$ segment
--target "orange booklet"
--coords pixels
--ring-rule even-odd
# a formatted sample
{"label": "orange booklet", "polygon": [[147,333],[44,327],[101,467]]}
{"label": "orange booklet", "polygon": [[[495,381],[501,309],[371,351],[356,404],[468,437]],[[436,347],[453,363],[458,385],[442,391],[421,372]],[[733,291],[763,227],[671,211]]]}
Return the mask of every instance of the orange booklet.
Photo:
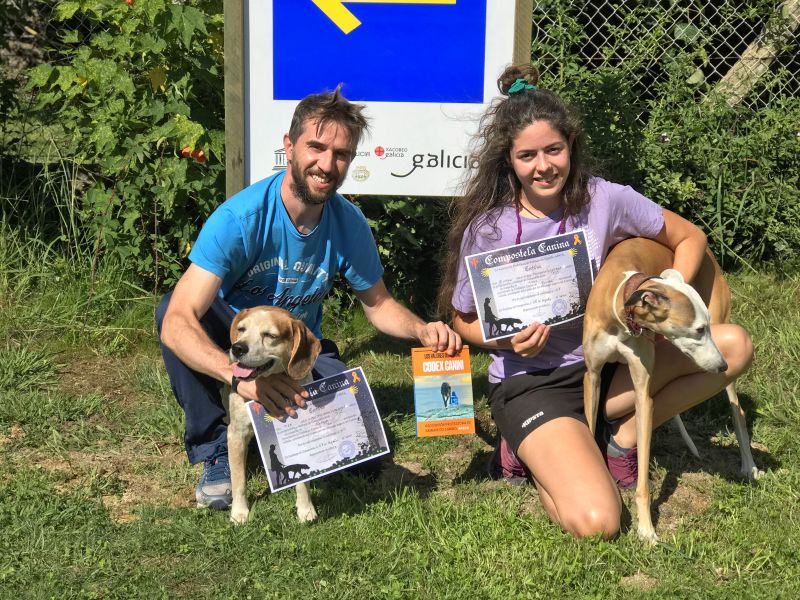
{"label": "orange booklet", "polygon": [[443,352],[435,352],[427,348],[412,348],[412,365],[414,381],[414,395],[418,437],[426,437],[475,433],[474,411],[469,350],[465,345],[460,353],[454,356],[450,356]]}

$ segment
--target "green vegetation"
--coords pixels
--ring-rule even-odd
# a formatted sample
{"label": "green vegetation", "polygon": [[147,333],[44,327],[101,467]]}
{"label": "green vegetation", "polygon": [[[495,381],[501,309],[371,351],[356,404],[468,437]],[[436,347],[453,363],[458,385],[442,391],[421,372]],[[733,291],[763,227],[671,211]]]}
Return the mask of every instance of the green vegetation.
{"label": "green vegetation", "polygon": [[[661,598],[790,598],[799,596],[800,409],[800,282],[797,255],[800,227],[798,101],[788,86],[797,61],[775,70],[754,92],[749,108],[700,103],[715,81],[695,77],[709,63],[706,15],[696,16],[701,27],[668,27],[670,15],[688,19],[685,3],[648,0],[596,36],[590,32],[580,3],[552,0],[535,3],[535,23],[548,31],[534,40],[533,57],[543,68],[543,82],[584,108],[591,143],[605,172],[704,225],[725,267],[744,267],[728,276],[734,293],[734,318],[753,335],[757,359],[738,387],[752,430],[755,460],[767,473],[756,485],[741,480],[736,442],[724,397],[714,398],[683,417],[703,456],[694,460],[669,426],[656,433],[651,471],[656,528],[663,542],[654,548],[640,542],[627,523],[615,541],[574,540],[548,521],[531,487],[513,488],[484,476],[495,433],[487,408],[486,354],[473,354],[478,435],[420,440],[416,439],[408,347],[376,335],[350,297],[338,288],[327,306],[326,332],[340,343],[349,364],[364,367],[385,421],[394,456],[377,483],[339,474],[315,482],[313,494],[321,519],[308,527],[295,522],[292,492],[270,495],[263,474],[255,473],[248,484],[253,511],[250,524],[233,528],[226,515],[193,508],[198,468],[188,466],[182,448],[183,420],[162,367],[151,319],[159,294],[179,274],[198,226],[223,197],[221,0],[113,0],[10,0],[0,14],[0,349],[0,598],[467,598],[638,597]],[[417,199],[359,199],[385,260],[389,286],[424,314],[437,287],[435,257],[446,221],[442,203]],[[737,14],[753,27],[774,9],[772,0],[742,3],[720,1],[728,26]],[[14,33],[24,21],[39,37],[24,57]],[[632,74],[652,74],[652,64],[664,70],[646,93]],[[594,64],[580,54],[584,43],[607,42]],[[658,44],[671,35],[677,40],[662,57]]]}
{"label": "green vegetation", "polygon": [[[724,398],[718,397],[684,416],[703,457],[693,460],[671,428],[656,433],[652,473],[656,528],[664,542],[651,549],[628,526],[617,541],[574,540],[548,521],[532,487],[513,488],[484,476],[494,433],[486,404],[486,354],[477,353],[473,360],[478,418],[478,435],[420,440],[415,435],[408,347],[376,335],[362,316],[333,305],[325,329],[342,344],[348,364],[363,366],[377,397],[393,450],[392,462],[375,484],[350,475],[335,475],[316,482],[312,491],[321,519],[308,527],[295,522],[292,492],[269,495],[264,475],[256,472],[250,480],[251,523],[234,528],[225,514],[194,509],[193,489],[200,471],[188,465],[182,450],[182,417],[166,380],[150,321],[156,299],[127,285],[113,265],[101,264],[91,288],[91,250],[70,266],[59,262],[47,247],[4,226],[0,232],[0,444],[5,459],[0,464],[0,587],[3,597],[164,598],[230,597],[345,598],[673,597],[734,598],[798,596],[800,528],[795,508],[800,496],[798,337],[800,310],[791,299],[800,293],[800,278],[760,272],[731,276],[736,320],[753,332],[757,359],[738,387],[752,427],[756,462],[767,474],[754,486],[738,477],[739,458]],[[631,493],[625,493],[625,506],[634,511]]]}

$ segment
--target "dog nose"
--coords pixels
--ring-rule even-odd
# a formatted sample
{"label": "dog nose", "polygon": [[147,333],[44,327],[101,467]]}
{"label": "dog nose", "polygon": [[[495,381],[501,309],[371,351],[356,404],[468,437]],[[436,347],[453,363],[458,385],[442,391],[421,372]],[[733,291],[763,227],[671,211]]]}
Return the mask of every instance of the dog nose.
{"label": "dog nose", "polygon": [[248,352],[248,348],[246,344],[242,342],[237,342],[232,345],[231,350],[232,355],[237,359],[241,358],[244,355]]}
{"label": "dog nose", "polygon": [[718,372],[721,373],[725,372],[729,369],[728,368],[727,362],[723,360]]}

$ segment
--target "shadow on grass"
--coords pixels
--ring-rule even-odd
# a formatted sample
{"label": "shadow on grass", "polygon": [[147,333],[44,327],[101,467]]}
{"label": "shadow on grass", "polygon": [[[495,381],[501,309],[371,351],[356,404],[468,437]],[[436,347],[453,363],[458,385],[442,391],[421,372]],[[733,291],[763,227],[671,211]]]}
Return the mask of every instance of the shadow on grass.
{"label": "shadow on grass", "polygon": [[[399,497],[410,491],[421,499],[427,498],[440,484],[434,474],[421,474],[395,463],[390,454],[354,466],[344,470],[309,482],[313,489],[312,496],[318,512],[326,518],[335,518],[343,515],[354,516],[367,510],[370,505],[380,503],[391,504]],[[251,448],[248,453],[247,474],[248,479],[257,474],[266,475],[257,448]],[[267,488],[263,493],[247,495],[251,505],[261,502],[268,502],[272,494]]]}
{"label": "shadow on grass", "polygon": [[[718,431],[734,431],[726,395],[721,394],[683,415],[683,421],[700,454],[699,458],[694,457],[685,445],[675,427],[670,424],[658,429],[654,434],[652,456],[666,471],[665,477],[652,504],[654,523],[658,521],[660,507],[666,503],[675,492],[684,474],[700,472],[719,476],[727,482],[748,485],[758,485],[758,481],[753,481],[741,472],[741,457],[738,444],[722,445],[712,439]],[[752,454],[756,467],[762,471],[775,470],[782,464],[769,453],[753,446],[752,427],[756,413],[752,398],[744,394],[739,394],[740,403],[746,414]]]}

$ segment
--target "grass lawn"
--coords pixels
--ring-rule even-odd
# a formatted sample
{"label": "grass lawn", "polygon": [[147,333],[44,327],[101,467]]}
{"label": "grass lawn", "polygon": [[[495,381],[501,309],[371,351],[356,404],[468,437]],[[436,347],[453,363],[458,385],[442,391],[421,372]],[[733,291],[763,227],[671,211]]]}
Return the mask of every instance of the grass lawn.
{"label": "grass lawn", "polygon": [[[693,459],[669,425],[655,433],[652,465],[654,521],[662,542],[653,548],[638,540],[628,511],[623,534],[614,541],[574,540],[548,520],[532,487],[513,487],[486,479],[485,469],[495,434],[486,404],[486,354],[473,353],[473,372],[478,419],[476,436],[416,439],[409,347],[375,334],[359,313],[327,320],[326,334],[339,341],[349,365],[363,367],[376,397],[394,453],[377,483],[350,475],[334,475],[315,482],[312,493],[320,518],[310,526],[296,523],[293,492],[270,494],[263,473],[250,478],[251,521],[244,526],[232,527],[227,514],[194,509],[194,489],[200,470],[187,464],[182,447],[182,414],[171,394],[151,325],[154,297],[125,283],[112,268],[101,271],[93,292],[86,280],[87,266],[72,267],[38,254],[26,260],[25,247],[5,238],[0,247],[0,557],[0,597],[7,598],[552,598],[556,597],[735,598],[795,598],[800,596],[800,463],[797,440],[800,433],[800,343],[800,277],[755,273],[731,274],[736,320],[752,331],[757,353],[754,366],[740,381],[739,390],[752,432],[754,457],[766,474],[756,485],[739,478],[739,455],[725,399],[721,395],[684,416],[702,457]],[[625,505],[635,511],[631,492],[622,494]]]}

